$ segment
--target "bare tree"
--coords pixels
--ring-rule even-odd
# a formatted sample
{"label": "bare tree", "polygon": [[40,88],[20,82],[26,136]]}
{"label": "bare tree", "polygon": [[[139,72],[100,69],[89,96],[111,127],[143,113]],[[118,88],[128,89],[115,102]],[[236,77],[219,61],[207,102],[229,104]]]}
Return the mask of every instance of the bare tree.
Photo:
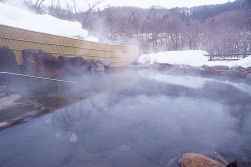
{"label": "bare tree", "polygon": [[172,45],[174,50],[177,50],[179,48],[179,44],[180,34],[178,31],[179,31],[178,28],[179,30],[179,25],[181,25],[180,22],[178,24],[179,19],[175,18],[168,20],[167,27],[167,32],[170,34],[171,40]]}
{"label": "bare tree", "polygon": [[43,4],[45,0],[36,0],[34,4],[33,5],[36,13],[40,13],[41,15],[42,11],[42,4]]}
{"label": "bare tree", "polygon": [[79,10],[77,6],[78,6],[76,0],[72,0],[73,4],[74,13],[80,12],[79,11]]}
{"label": "bare tree", "polygon": [[189,49],[197,49],[197,46],[199,42],[198,39],[199,41],[198,37],[199,39],[199,24],[201,24],[197,21],[193,21],[195,20],[191,21],[190,21],[188,25],[186,26],[186,30],[183,30],[187,32],[187,33],[186,37],[188,41]]}
{"label": "bare tree", "polygon": [[85,2],[88,6],[88,8],[84,15],[82,19],[82,23],[83,27],[87,29],[91,21],[90,16],[93,11],[95,11],[95,10],[102,1],[97,1],[94,3],[93,4],[89,2],[86,0],[85,1]]}

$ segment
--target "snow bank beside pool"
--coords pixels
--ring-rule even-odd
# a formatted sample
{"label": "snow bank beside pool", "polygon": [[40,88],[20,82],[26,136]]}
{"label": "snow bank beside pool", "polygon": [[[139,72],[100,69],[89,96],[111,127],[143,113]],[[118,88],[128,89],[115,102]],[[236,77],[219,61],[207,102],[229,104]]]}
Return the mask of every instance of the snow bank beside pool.
{"label": "snow bank beside pool", "polygon": [[219,65],[232,67],[235,66],[240,66],[245,68],[250,67],[251,67],[251,57],[247,57],[247,58],[236,61],[208,61],[209,57],[206,55],[210,55],[205,51],[201,50],[190,50],[186,51],[169,51],[142,55],[139,57],[138,62],[140,64],[145,64],[164,63],[178,65],[184,65],[195,66],[199,67],[204,65],[211,66],[215,66]]}
{"label": "snow bank beside pool", "polygon": [[0,24],[18,28],[34,31],[39,32],[56,35],[74,38],[79,38],[87,40],[96,41],[94,42],[98,41],[97,38],[89,37],[87,31],[83,29],[82,28],[81,24],[78,22],[72,22],[64,20],[59,19],[49,15],[41,15],[35,14],[26,10],[15,7],[7,4],[1,3],[0,4]]}
{"label": "snow bank beside pool", "polygon": [[187,51],[172,51],[162,52],[150,54],[143,55],[138,59],[138,63],[143,64],[147,64],[162,63],[186,65],[195,66],[201,66],[205,64],[208,60],[208,57],[205,56],[209,54],[205,51],[197,50],[191,50]]}

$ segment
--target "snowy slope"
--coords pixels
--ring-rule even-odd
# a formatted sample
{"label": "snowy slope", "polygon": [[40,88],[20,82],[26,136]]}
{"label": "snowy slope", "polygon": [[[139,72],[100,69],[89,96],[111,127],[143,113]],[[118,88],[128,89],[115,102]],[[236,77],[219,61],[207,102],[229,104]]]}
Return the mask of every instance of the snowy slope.
{"label": "snowy slope", "polygon": [[41,15],[35,14],[26,10],[19,8],[6,4],[0,3],[0,24],[28,30],[45,33],[62,36],[75,38],[79,38],[93,41],[97,41],[97,38],[89,37],[87,31],[83,29],[80,23],[67,21],[56,18],[49,15]]}
{"label": "snowy slope", "polygon": [[140,64],[146,64],[163,63],[179,65],[184,65],[197,66],[197,67],[205,65],[210,66],[222,65],[231,67],[236,66],[240,66],[245,68],[250,67],[251,67],[251,57],[247,57],[247,58],[236,61],[208,61],[208,57],[207,56],[205,56],[209,54],[205,51],[197,50],[190,50],[186,51],[172,51],[162,52],[150,54],[141,55],[138,60],[139,65]]}

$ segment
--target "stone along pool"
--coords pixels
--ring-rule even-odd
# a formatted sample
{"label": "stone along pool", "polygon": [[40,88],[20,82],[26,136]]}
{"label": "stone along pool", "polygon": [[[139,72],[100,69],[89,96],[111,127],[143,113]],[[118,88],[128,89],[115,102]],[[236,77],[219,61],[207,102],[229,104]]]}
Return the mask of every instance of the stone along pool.
{"label": "stone along pool", "polygon": [[25,167],[29,166],[44,167],[129,167],[176,167],[178,158],[183,154],[189,152],[197,152],[212,157],[212,152],[218,152],[228,161],[238,160],[239,166],[247,166],[251,159],[251,85],[244,82],[234,81],[227,79],[206,78],[201,76],[167,74],[149,70],[127,71],[110,74],[86,77],[77,80],[83,83],[72,90],[77,96],[87,91],[92,92],[78,102],[31,120],[25,123],[0,131],[0,167]]}

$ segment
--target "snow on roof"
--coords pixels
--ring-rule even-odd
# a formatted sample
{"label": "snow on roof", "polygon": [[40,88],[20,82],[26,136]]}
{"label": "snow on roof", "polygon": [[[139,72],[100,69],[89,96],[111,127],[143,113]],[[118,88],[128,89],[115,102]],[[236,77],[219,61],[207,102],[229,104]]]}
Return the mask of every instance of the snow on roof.
{"label": "snow on roof", "polygon": [[78,22],[72,22],[64,20],[59,19],[49,15],[38,15],[24,9],[18,8],[7,4],[1,3],[0,4],[0,24],[18,28],[39,32],[56,35],[74,38],[81,38],[87,40],[94,41],[98,41],[97,38],[89,37],[87,31],[83,29],[82,28],[81,24]]}
{"label": "snow on roof", "polygon": [[138,62],[140,64],[145,64],[164,63],[178,65],[186,65],[199,67],[204,65],[211,66],[215,66],[219,65],[232,67],[235,66],[240,66],[245,68],[250,67],[251,67],[251,57],[249,57],[235,61],[209,61],[207,55],[209,54],[205,51],[201,50],[189,50],[187,51],[169,51],[142,55],[139,57]]}

